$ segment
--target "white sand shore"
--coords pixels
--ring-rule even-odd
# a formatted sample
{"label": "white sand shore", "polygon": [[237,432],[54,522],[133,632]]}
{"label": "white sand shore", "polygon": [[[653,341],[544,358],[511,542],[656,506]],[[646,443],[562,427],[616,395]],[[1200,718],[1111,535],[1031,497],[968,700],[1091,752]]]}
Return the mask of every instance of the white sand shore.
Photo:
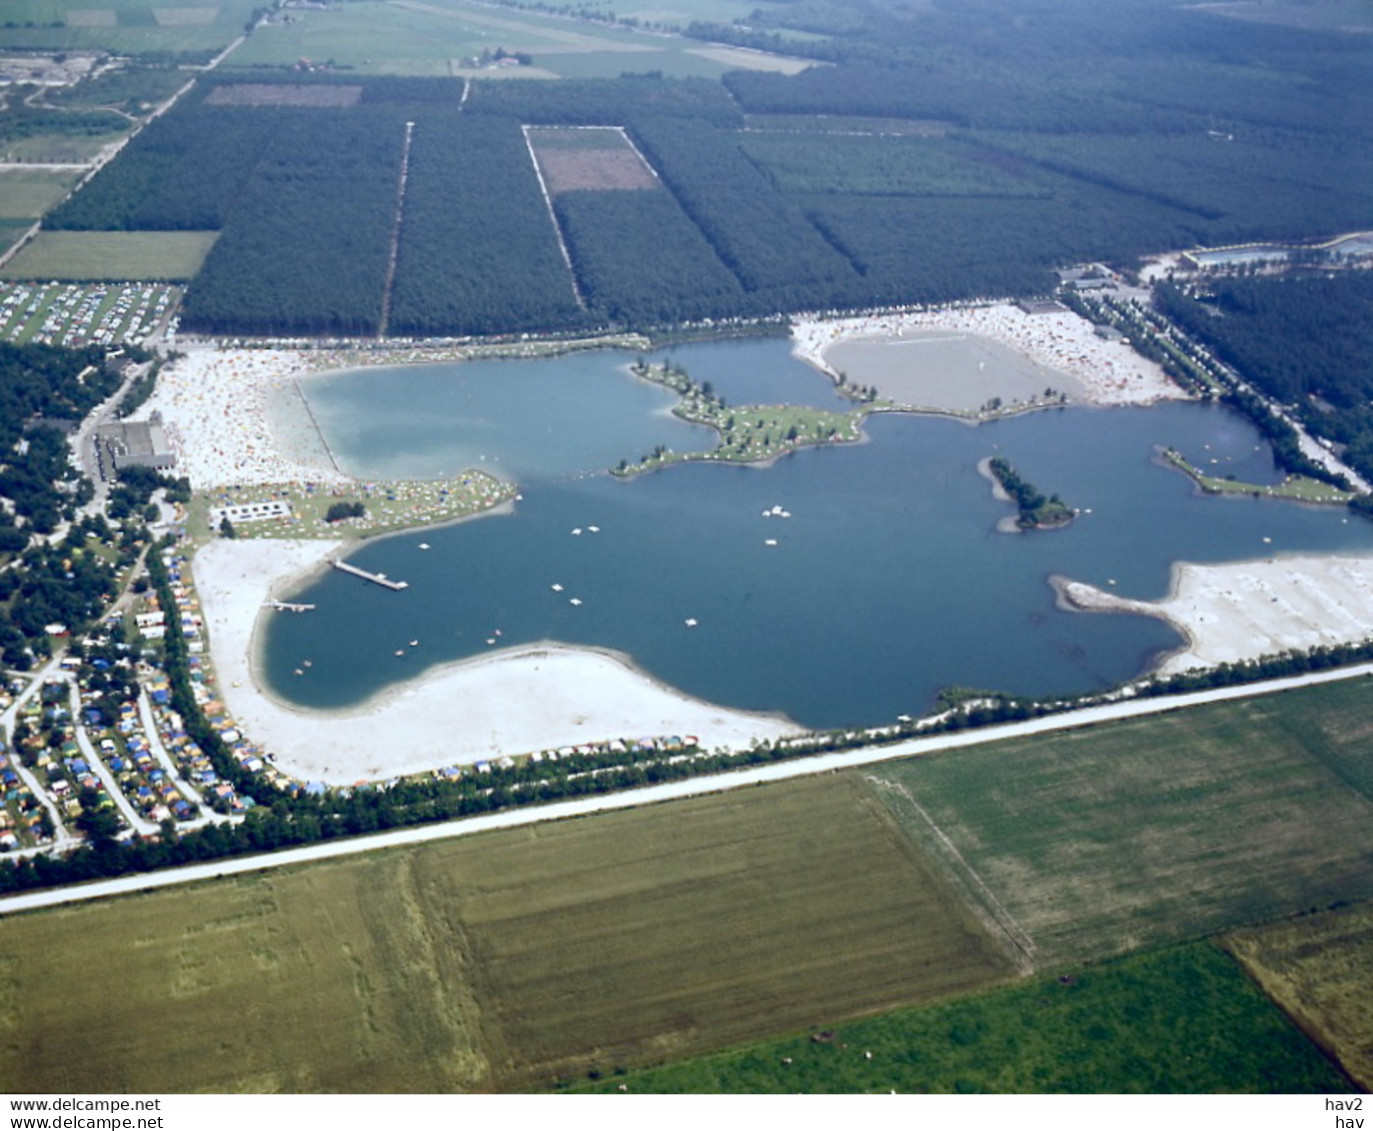
{"label": "white sand shore", "polygon": [[185,356],[163,367],[152,396],[134,416],[145,419],[154,409],[162,412],[168,437],[177,453],[177,473],[187,476],[196,490],[232,484],[253,484],[304,481],[335,483],[347,481],[322,454],[323,444],[290,443],[274,429],[268,400],[284,386],[318,368],[321,359],[307,351],[275,349],[225,349],[196,346],[186,348]]}
{"label": "white sand shore", "polygon": [[[1061,372],[1081,382],[1087,402],[1102,405],[1149,404],[1166,399],[1183,399],[1186,394],[1163,373],[1161,367],[1137,354],[1128,344],[1098,337],[1091,323],[1069,311],[1030,315],[1008,302],[984,306],[842,318],[800,317],[793,323],[793,354],[837,378],[837,374],[826,361],[826,351],[839,342],[858,340],[890,341],[938,330],[985,337],[1019,352],[1037,364]],[[876,386],[881,394],[889,395],[878,380],[851,372],[852,383]]]}
{"label": "white sand shore", "polygon": [[1170,595],[1158,602],[1131,600],[1064,577],[1053,580],[1063,606],[1087,612],[1127,612],[1160,617],[1177,627],[1188,639],[1187,646],[1167,658],[1159,669],[1164,675],[1287,651],[1362,641],[1373,635],[1373,556],[1285,557],[1215,565],[1175,564]]}
{"label": "white sand shore", "polygon": [[658,682],[611,654],[550,644],[502,652],[434,670],[389,692],[354,712],[325,714],[291,709],[265,695],[252,676],[253,632],[263,604],[272,593],[317,567],[337,545],[316,541],[218,540],[198,552],[191,567],[210,636],[212,656],[226,709],[243,732],[277,757],[277,768],[298,778],[338,784],[386,777],[501,756],[611,739],[694,734],[704,748],[746,747],[752,737],[776,738],[802,729],[779,717],[730,710],[690,698]]}

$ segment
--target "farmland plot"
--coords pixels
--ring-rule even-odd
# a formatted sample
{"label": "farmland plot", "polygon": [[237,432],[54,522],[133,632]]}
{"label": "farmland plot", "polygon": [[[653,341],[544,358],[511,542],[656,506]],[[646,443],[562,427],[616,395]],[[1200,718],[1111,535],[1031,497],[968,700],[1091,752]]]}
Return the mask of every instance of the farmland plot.
{"label": "farmland plot", "polygon": [[958,755],[915,761],[871,774],[875,788],[917,840],[939,854],[972,901],[1011,938],[1030,940],[1028,956],[1039,967],[1207,934],[1235,925],[1373,894],[1373,804],[1324,763],[1299,730],[1283,727],[1286,695],[1023,742],[1000,743]]}
{"label": "farmland plot", "polygon": [[520,1089],[663,1060],[904,1004],[927,1002],[1006,981],[1012,965],[857,778],[824,778],[555,823],[10,919],[0,937],[0,1088],[7,1090],[147,1091]]}
{"label": "farmland plot", "polygon": [[8,922],[0,951],[0,1088],[9,1092],[67,1089],[101,1092],[453,1090],[481,1081],[486,1067],[475,1043],[479,1019],[467,988],[462,944],[439,908],[421,908],[405,856],[358,857],[345,866],[284,872],[74,908]]}
{"label": "farmland plot", "polygon": [[1338,1058],[1349,1075],[1365,1090],[1373,1086],[1373,906],[1363,905],[1300,917],[1232,934],[1222,941],[1260,986],[1323,1047]]}

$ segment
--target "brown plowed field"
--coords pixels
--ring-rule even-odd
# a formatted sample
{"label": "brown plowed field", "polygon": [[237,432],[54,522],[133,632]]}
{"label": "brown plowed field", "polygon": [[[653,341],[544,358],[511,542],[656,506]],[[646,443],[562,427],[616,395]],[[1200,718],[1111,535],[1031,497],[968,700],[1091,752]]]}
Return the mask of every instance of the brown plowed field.
{"label": "brown plowed field", "polygon": [[580,149],[536,148],[535,152],[549,193],[553,195],[574,190],[639,190],[659,187],[658,180],[636,152],[626,145],[614,149],[584,148]]}

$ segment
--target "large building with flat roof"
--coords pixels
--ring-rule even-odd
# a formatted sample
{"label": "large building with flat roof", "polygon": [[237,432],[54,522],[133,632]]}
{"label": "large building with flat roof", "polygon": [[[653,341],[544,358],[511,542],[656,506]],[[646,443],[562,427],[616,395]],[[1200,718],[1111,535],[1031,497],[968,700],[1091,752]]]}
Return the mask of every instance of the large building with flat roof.
{"label": "large building with flat roof", "polygon": [[176,463],[176,456],[166,438],[160,414],[154,413],[147,422],[126,422],[102,425],[97,430],[97,442],[100,470],[103,477],[128,467],[141,466],[161,470],[173,468]]}

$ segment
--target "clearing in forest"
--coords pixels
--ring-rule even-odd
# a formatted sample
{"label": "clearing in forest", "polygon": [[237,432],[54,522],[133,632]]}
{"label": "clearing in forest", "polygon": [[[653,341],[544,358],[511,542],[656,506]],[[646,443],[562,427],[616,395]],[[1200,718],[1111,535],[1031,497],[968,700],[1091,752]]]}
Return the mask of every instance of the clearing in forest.
{"label": "clearing in forest", "polygon": [[211,105],[260,106],[351,106],[359,101],[363,89],[360,85],[245,83],[216,85],[204,101]]}
{"label": "clearing in forest", "polygon": [[661,187],[657,176],[622,129],[617,127],[565,127],[543,128],[526,127],[526,136],[550,196],[576,190],[635,190]]}

